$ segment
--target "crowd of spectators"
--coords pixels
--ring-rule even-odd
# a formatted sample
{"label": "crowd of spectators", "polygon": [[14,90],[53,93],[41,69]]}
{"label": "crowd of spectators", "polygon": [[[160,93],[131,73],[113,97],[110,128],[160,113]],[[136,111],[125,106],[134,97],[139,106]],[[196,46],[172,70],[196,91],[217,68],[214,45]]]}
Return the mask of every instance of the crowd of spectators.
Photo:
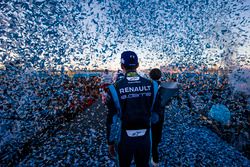
{"label": "crowd of spectators", "polygon": [[75,78],[71,80],[67,80],[63,85],[65,92],[69,92],[68,97],[67,105],[65,110],[67,114],[70,113],[75,113],[83,111],[86,108],[92,105],[94,101],[98,99],[100,95],[100,85],[101,87],[100,81],[101,81],[99,77],[95,76],[94,77],[86,78]]}

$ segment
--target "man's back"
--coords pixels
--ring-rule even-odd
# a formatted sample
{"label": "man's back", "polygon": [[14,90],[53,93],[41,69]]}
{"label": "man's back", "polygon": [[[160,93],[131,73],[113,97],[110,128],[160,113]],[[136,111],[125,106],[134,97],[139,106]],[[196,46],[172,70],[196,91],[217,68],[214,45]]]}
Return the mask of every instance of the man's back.
{"label": "man's back", "polygon": [[115,152],[118,153],[119,161],[119,165],[122,167],[129,167],[133,157],[137,166],[141,166],[148,167],[149,165],[151,142],[150,131],[150,126],[151,108],[153,105],[156,95],[158,87],[157,83],[139,76],[136,71],[139,65],[138,58],[134,52],[130,51],[126,51],[121,54],[121,67],[126,75],[124,76],[126,77],[118,81],[114,85],[110,85],[107,98],[107,104],[108,110],[106,126],[107,126],[107,140],[109,147],[109,152],[114,158]]}
{"label": "man's back", "polygon": [[116,83],[115,87],[117,91],[121,107],[122,113],[121,119],[123,123],[123,127],[121,128],[128,129],[141,129],[145,128],[146,129],[150,127],[150,109],[152,104],[153,96],[153,89],[152,82],[149,80],[140,76],[136,73],[132,72],[127,74],[125,78]]}

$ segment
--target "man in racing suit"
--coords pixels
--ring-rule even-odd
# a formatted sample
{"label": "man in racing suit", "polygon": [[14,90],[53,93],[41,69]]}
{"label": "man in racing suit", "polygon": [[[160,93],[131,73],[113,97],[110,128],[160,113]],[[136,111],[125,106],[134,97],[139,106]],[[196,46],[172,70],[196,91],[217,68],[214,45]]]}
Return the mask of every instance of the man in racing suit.
{"label": "man in racing suit", "polygon": [[[156,95],[158,90],[158,86],[157,82],[139,76],[136,70],[139,65],[137,56],[134,52],[130,51],[126,51],[121,54],[121,67],[125,74],[124,78],[109,86],[108,94],[106,103],[108,110],[107,120],[106,124],[107,130],[107,140],[109,148],[109,153],[114,157],[118,154],[117,159],[117,163],[122,167],[129,167],[132,160],[134,158],[137,167],[148,167],[150,162],[151,144],[151,111],[159,111],[157,109],[158,103],[155,103]],[[120,126],[117,128],[111,128],[117,125],[117,120],[120,121]],[[114,138],[114,135],[119,136]],[[118,129],[118,132],[114,132]]]}

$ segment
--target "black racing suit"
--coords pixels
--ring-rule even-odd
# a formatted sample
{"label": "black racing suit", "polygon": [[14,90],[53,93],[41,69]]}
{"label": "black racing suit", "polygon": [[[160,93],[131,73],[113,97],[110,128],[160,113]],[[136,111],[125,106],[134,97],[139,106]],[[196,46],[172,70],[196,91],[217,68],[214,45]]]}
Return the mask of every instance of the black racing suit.
{"label": "black racing suit", "polygon": [[[114,84],[120,102],[121,110],[121,135],[120,140],[118,144],[118,149],[119,163],[121,167],[125,166],[126,167],[130,166],[133,156],[137,167],[143,166],[141,167],[149,166],[151,143],[151,137],[150,120],[151,114],[150,110],[153,102],[153,97],[154,93],[152,81],[147,79],[140,76],[135,72],[130,72],[125,75],[125,78],[124,78]],[[110,140],[110,133],[113,117],[117,112],[110,91],[108,91],[107,103],[108,111],[106,126],[107,126],[107,136],[108,144],[112,144],[115,142]],[[129,135],[128,130],[146,130],[145,135],[134,137]],[[159,111],[156,106],[154,106],[154,111]]]}
{"label": "black racing suit", "polygon": [[[163,125],[164,121],[164,112],[165,106],[162,106],[159,104],[161,101],[161,96],[158,91],[158,94],[156,104],[157,105],[159,106],[160,105],[160,109],[157,113],[159,114],[159,121],[156,122],[151,124],[152,138],[152,156],[153,160],[155,163],[159,163],[159,159],[158,146],[161,140],[162,134]],[[156,82],[160,85],[161,82],[159,81]]]}

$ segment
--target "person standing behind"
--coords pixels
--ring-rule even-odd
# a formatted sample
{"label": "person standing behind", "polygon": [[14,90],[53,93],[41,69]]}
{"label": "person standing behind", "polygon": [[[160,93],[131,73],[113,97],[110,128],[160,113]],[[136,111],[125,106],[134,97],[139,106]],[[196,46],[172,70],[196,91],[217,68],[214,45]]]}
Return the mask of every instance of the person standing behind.
{"label": "person standing behind", "polygon": [[[157,112],[161,115],[159,115],[159,120],[154,123],[152,122],[151,128],[152,132],[152,164],[154,167],[158,166],[159,162],[159,159],[158,146],[161,140],[162,135],[162,131],[164,119],[164,107]],[[159,81],[162,75],[160,69],[156,68],[155,68],[150,71],[149,76],[152,80],[157,81],[157,82],[159,86],[161,82]]]}
{"label": "person standing behind", "polygon": [[[108,94],[106,103],[108,110],[106,126],[107,128],[107,140],[108,144],[109,152],[112,157],[117,158],[117,165],[121,167],[129,167],[133,158],[134,158],[136,166],[141,167],[148,167],[150,162],[151,140],[150,134],[151,132],[151,112],[153,109],[158,112],[157,107],[154,103],[158,89],[158,85],[157,82],[141,77],[136,71],[139,65],[137,56],[135,52],[130,51],[126,51],[121,54],[121,67],[125,74],[124,78],[109,86]],[[120,126],[118,128],[114,128],[117,122],[121,121],[120,122]]]}

